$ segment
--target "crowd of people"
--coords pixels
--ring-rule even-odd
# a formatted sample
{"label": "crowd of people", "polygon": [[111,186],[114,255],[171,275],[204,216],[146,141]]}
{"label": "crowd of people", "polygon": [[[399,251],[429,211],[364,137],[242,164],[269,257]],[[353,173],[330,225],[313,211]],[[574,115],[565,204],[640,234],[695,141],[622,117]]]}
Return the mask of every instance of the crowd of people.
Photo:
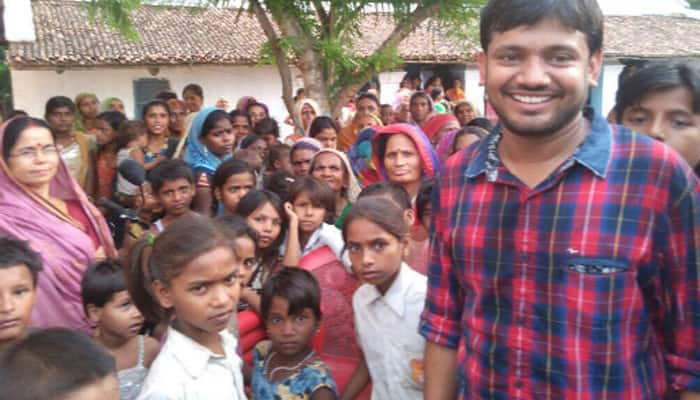
{"label": "crowd of people", "polygon": [[13,111],[0,131],[0,399],[322,399],[633,398],[700,398],[700,180],[700,62],[660,60],[627,67],[620,76],[615,108],[605,118],[588,105],[588,88],[597,84],[602,62],[603,17],[595,0],[490,0],[481,13],[481,82],[499,119],[495,128],[466,97],[459,79],[446,90],[437,75],[423,85],[418,75],[406,74],[393,104],[381,104],[372,82],[347,107],[345,119],[325,115],[316,102],[298,90],[291,135],[280,138],[280,122],[271,117],[263,99],[243,96],[231,111],[223,98],[208,108],[200,85],[188,84],[181,93],[163,92],[145,106],[139,119],[127,119],[120,98],[99,99],[91,93],[50,97],[42,117]]}

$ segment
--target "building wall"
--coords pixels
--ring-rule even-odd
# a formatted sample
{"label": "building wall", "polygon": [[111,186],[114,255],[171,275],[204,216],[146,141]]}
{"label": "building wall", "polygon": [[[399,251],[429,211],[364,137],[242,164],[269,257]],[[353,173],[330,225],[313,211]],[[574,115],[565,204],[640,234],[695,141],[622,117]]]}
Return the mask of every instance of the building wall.
{"label": "building wall", "polygon": [[100,68],[76,70],[67,70],[61,73],[49,70],[11,70],[14,108],[23,109],[35,116],[43,116],[45,103],[48,98],[55,95],[64,95],[73,98],[80,92],[94,92],[100,100],[109,97],[118,97],[124,101],[126,111],[129,117],[133,117],[134,99],[133,81],[145,78],[169,79],[172,90],[181,97],[182,88],[189,83],[197,83],[203,87],[205,98],[204,105],[214,105],[219,97],[225,97],[233,107],[241,96],[251,95],[266,103],[270,109],[271,115],[281,123],[288,114],[281,98],[281,81],[276,69],[271,66],[177,66],[173,67],[161,67],[157,76],[152,76],[146,68]]}
{"label": "building wall", "polygon": [[[65,95],[73,98],[79,93],[85,91],[96,93],[100,99],[113,96],[121,98],[124,102],[127,114],[133,118],[134,102],[133,81],[144,78],[160,78],[169,80],[173,91],[180,96],[182,88],[189,83],[198,83],[203,87],[205,96],[205,105],[213,105],[220,96],[226,98],[233,108],[238,98],[247,95],[251,95],[268,104],[272,116],[280,123],[283,133],[291,133],[291,128],[282,123],[288,114],[281,98],[281,82],[276,68],[269,66],[178,66],[174,67],[162,67],[156,76],[152,76],[146,68],[116,68],[69,70],[59,73],[48,70],[11,70],[14,108],[23,109],[36,116],[43,116],[45,103],[48,98],[55,95]],[[617,89],[617,77],[622,68],[620,64],[606,64],[604,68],[602,102],[603,113],[607,113],[614,104],[615,93]],[[479,74],[477,65],[468,65],[464,74],[464,85],[467,98],[482,112],[484,88],[479,85]],[[393,71],[380,74],[381,90],[381,102],[392,104],[401,79],[404,75],[404,71]],[[302,86],[297,76],[296,88]]]}

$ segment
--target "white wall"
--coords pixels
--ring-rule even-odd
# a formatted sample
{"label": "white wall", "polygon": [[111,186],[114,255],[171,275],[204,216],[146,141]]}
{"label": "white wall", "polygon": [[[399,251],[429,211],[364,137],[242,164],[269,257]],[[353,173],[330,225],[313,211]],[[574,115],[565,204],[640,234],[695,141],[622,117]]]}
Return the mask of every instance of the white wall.
{"label": "white wall", "polygon": [[213,105],[220,96],[226,98],[233,108],[240,97],[250,95],[267,104],[273,117],[279,122],[283,132],[291,132],[291,128],[287,130],[282,122],[288,114],[281,98],[281,81],[275,66],[175,66],[173,67],[161,67],[157,76],[152,76],[146,68],[102,68],[75,70],[67,70],[60,74],[54,71],[40,70],[11,70],[14,108],[27,110],[33,116],[43,117],[46,99],[56,95],[63,95],[73,98],[80,92],[93,92],[101,99],[114,96],[123,99],[128,116],[133,118],[134,101],[133,81],[144,78],[161,78],[170,80],[171,89],[180,97],[182,89],[186,84],[197,83],[203,87],[205,97],[204,101],[205,105]]}

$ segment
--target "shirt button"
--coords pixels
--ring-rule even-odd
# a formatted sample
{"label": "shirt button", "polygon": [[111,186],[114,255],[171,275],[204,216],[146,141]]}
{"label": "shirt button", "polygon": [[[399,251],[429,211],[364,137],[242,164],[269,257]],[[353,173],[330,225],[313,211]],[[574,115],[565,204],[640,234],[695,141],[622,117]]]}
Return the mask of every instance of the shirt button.
{"label": "shirt button", "polygon": [[516,380],[515,382],[515,386],[517,389],[521,389],[522,387],[522,381],[520,380]]}

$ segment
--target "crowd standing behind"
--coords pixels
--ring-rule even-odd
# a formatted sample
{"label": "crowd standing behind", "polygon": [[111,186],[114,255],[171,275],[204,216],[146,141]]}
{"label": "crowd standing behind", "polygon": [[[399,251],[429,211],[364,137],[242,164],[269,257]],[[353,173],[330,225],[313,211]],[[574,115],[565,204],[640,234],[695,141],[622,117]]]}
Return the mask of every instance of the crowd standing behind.
{"label": "crowd standing behind", "polygon": [[700,63],[665,59],[646,62],[621,72],[615,107],[606,120],[587,105],[588,88],[596,85],[601,66],[602,14],[594,0],[490,0],[481,15],[481,81],[499,121],[481,118],[477,106],[466,99],[462,80],[434,75],[423,86],[419,74],[406,74],[392,104],[380,104],[378,82],[370,82],[337,119],[327,115],[302,89],[296,93],[292,135],[280,138],[280,126],[262,99],[245,95],[231,111],[223,97],[211,108],[201,86],[189,83],[180,94],[164,91],[145,105],[138,120],[126,119],[123,101],[82,92],[74,99],[58,95],[47,99],[43,120],[18,111],[8,115],[0,136],[0,398],[161,399],[389,399],[564,398],[578,394],[588,398],[700,398],[699,184],[695,171],[700,171]]}

